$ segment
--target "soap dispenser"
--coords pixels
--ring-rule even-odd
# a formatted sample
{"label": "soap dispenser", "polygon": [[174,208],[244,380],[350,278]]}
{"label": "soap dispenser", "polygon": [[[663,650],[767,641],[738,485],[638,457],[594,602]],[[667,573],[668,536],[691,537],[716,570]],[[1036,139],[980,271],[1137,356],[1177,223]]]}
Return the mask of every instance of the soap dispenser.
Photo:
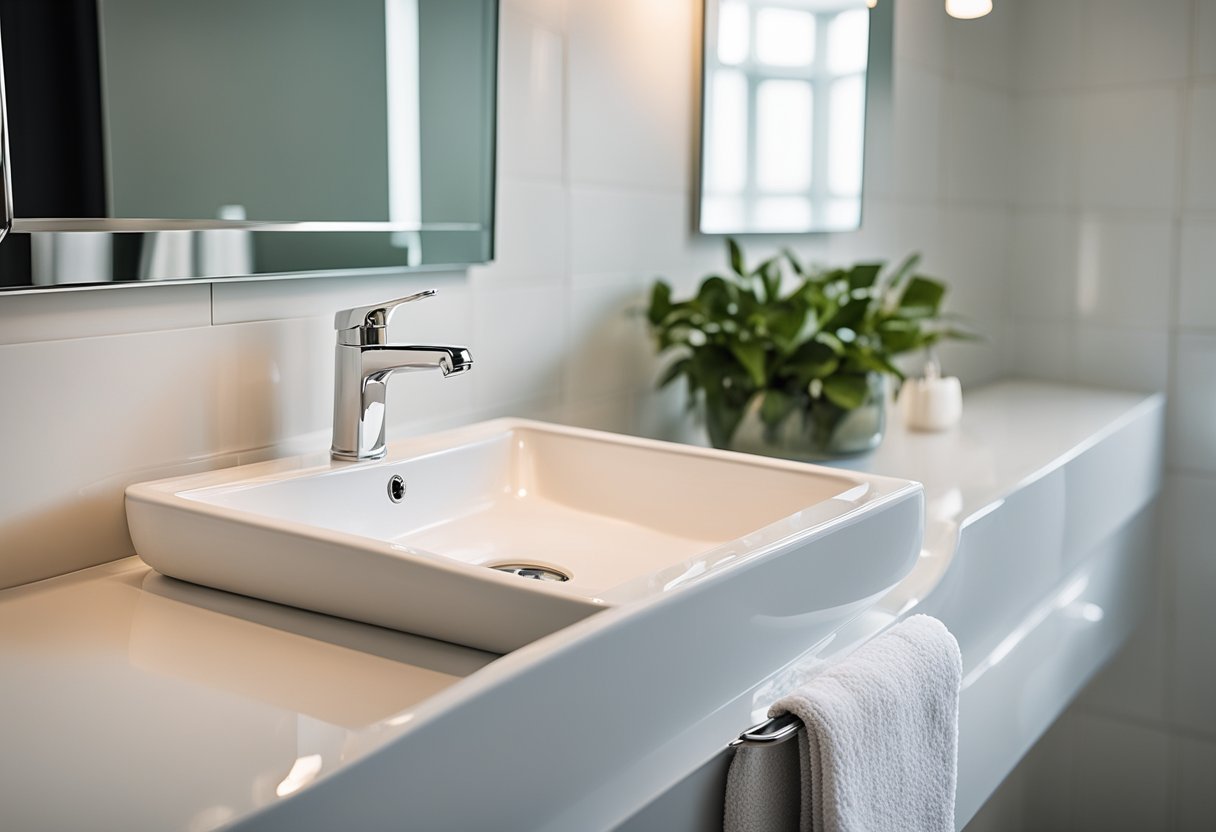
{"label": "soap dispenser", "polygon": [[907,379],[900,393],[905,424],[912,430],[931,432],[948,430],[957,424],[961,418],[962,408],[961,385],[958,377],[942,377],[940,365],[935,355],[930,354],[920,378]]}

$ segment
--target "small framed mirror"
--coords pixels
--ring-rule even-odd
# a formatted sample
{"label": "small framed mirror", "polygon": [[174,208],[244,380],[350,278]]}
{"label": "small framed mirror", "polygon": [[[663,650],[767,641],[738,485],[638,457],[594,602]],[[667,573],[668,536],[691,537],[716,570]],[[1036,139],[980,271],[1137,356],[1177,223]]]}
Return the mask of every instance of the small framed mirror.
{"label": "small framed mirror", "polygon": [[891,0],[869,9],[866,0],[705,0],[704,24],[700,184],[696,227],[703,234],[784,234],[857,229],[861,222],[869,73],[876,59],[889,65]]}

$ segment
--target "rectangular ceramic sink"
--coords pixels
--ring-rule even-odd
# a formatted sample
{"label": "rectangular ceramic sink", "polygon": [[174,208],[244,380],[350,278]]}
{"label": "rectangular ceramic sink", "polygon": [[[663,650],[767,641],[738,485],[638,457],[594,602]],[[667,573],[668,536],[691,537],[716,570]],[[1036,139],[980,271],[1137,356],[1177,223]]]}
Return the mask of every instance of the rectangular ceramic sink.
{"label": "rectangular ceramic sink", "polygon": [[[796,557],[805,560],[808,603],[848,605],[885,591],[910,570],[920,546],[920,485],[908,481],[520,420],[498,420],[393,444],[385,460],[337,463],[322,456],[297,458],[130,486],[126,512],[135,549],[146,562],[165,575],[238,593],[504,653],[608,607],[652,598],[779,558]],[[815,558],[816,539],[855,522],[872,524],[874,544],[847,557]]]}

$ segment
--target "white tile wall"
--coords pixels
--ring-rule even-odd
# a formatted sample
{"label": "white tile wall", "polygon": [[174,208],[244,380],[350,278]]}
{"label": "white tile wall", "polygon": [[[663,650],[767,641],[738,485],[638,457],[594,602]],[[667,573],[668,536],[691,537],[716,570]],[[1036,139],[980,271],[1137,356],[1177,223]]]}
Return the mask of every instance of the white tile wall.
{"label": "white tile wall", "polygon": [[1003,794],[982,814],[986,829],[1216,830],[1216,653],[1210,648],[1216,622],[1210,600],[1216,590],[1216,351],[1216,77],[1216,0],[1033,0],[1018,3],[1015,15],[1015,130],[1024,144],[1017,157],[1011,285],[1016,369],[1030,375],[1122,387],[1169,390],[1168,467],[1158,556],[1159,587],[1151,613],[1127,646],[1033,750],[1003,791],[1019,793],[1017,813],[1001,810],[1011,799]]}
{"label": "white tile wall", "polygon": [[643,312],[647,299],[648,286],[626,275],[610,275],[603,276],[581,276],[573,281],[570,293],[569,317],[571,329],[583,335],[571,348],[567,356],[565,384],[569,399],[581,402],[620,396],[637,390],[640,380],[648,379],[649,346]]}
{"label": "white tile wall", "polygon": [[1080,105],[1080,198],[1083,205],[1095,209],[1168,212],[1173,209],[1176,192],[1179,124],[1179,94],[1172,88],[1136,88],[1091,92],[1082,98]]}
{"label": "white tile wall", "polygon": [[1216,328],[1216,218],[1184,220],[1181,227],[1180,270],[1180,287],[1177,317],[1178,323],[1185,327],[1201,327]]}
{"label": "white tile wall", "polygon": [[195,286],[149,286],[125,291],[112,289],[86,290],[64,294],[36,294],[8,296],[0,306],[0,341],[6,344],[167,330],[210,325],[210,286]]}
{"label": "white tile wall", "polygon": [[1216,539],[1213,535],[1212,511],[1216,503],[1216,478],[1178,475],[1171,481],[1171,497],[1169,519],[1173,558],[1173,575],[1172,586],[1175,606],[1173,625],[1174,658],[1170,681],[1172,722],[1178,727],[1207,735],[1207,739],[1216,739],[1216,710],[1212,705],[1216,700],[1216,663],[1213,659],[1212,634],[1216,632],[1216,605],[1211,604],[1211,590],[1216,584]]}
{"label": "white tile wall", "polygon": [[1216,743],[1184,738],[1178,740],[1173,770],[1175,785],[1175,828],[1181,832],[1202,832],[1212,829],[1212,820],[1216,815],[1216,788],[1212,788],[1216,780]]}
{"label": "white tile wall", "polygon": [[1216,81],[1194,85],[1189,98],[1189,116],[1190,128],[1187,143],[1188,148],[1186,186],[1186,207],[1191,210],[1202,211],[1216,211],[1216,158],[1212,151],[1216,144]]}
{"label": "white tile wall", "polygon": [[1162,391],[1166,389],[1169,363],[1169,337],[1165,331],[1154,331],[1128,327],[1117,327],[1082,324],[1076,328],[1076,353],[1075,380],[1088,385],[1148,392]]}
{"label": "white tile wall", "polygon": [[1085,29],[1082,76],[1085,85],[1093,87],[1130,85],[1184,80],[1188,74],[1188,34],[1191,24],[1191,1],[1185,0],[1086,0],[1084,11]]}
{"label": "white tile wall", "polygon": [[[464,284],[462,275],[449,272],[432,272],[418,275],[345,276],[293,281],[286,283],[275,281],[258,281],[219,283],[211,285],[210,321],[216,325],[306,317],[325,318],[332,322],[334,312],[342,307],[373,303],[391,297],[405,296],[426,288],[436,288],[443,296]],[[400,319],[409,326],[408,318],[417,319],[418,315],[408,315],[403,309]]]}
{"label": "white tile wall", "polygon": [[[957,78],[1005,90],[1011,87],[1014,47],[1012,32],[1014,21],[1014,7],[1007,3],[994,3],[992,12],[981,20],[963,21],[945,17],[945,44],[948,63],[946,68]],[[904,13],[906,2],[896,13]]]}
{"label": "white tile wall", "polygon": [[1194,28],[1192,38],[1193,50],[1192,71],[1197,77],[1216,76],[1216,0],[1197,0],[1196,4]]}
{"label": "white tile wall", "polygon": [[1168,735],[1160,730],[1124,722],[1114,723],[1105,717],[1078,713],[1073,738],[1076,748],[1073,829],[1115,832],[1138,830],[1161,830],[1167,827],[1170,812],[1169,805],[1170,748]]}
{"label": "white tile wall", "polygon": [[1115,216],[1087,215],[1081,218],[1076,245],[1078,255],[1075,291],[1076,312],[1080,321],[1162,329],[1169,324],[1171,303],[1168,281],[1154,280],[1154,275],[1170,270],[1174,249],[1173,226],[1167,215],[1160,219],[1129,219]]}
{"label": "white tile wall", "polygon": [[1014,38],[1015,60],[1013,69],[1016,89],[1023,92],[1069,89],[1080,85],[1082,74],[1082,51],[1079,45],[1084,41],[1083,5],[1078,2],[1060,2],[1056,0],[1018,0],[1014,21]]}
{"label": "white tile wall", "polygon": [[[0,431],[11,440],[0,488],[0,587],[130,554],[122,510],[122,488],[130,481],[324,447],[330,439],[333,311],[436,286],[439,296],[401,311],[392,325],[401,338],[469,344],[476,370],[449,380],[421,373],[393,379],[388,393],[390,434],[399,436],[507,413],[656,435],[677,435],[687,428],[681,390],[651,391],[656,369],[641,320],[628,314],[659,274],[684,291],[723,262],[723,242],[691,234],[701,0],[504,0],[502,5],[496,262],[460,273],[393,274],[0,297],[0,377],[6,384]],[[994,150],[1009,119],[1005,77],[1011,56],[1006,14],[978,24],[982,45],[947,27],[938,3],[923,1],[897,13],[898,136],[877,135],[866,156],[874,165],[866,185],[871,194],[860,233],[752,241],[749,252],[788,244],[815,261],[899,256],[922,249],[928,265],[957,286],[956,296],[995,336],[987,346],[958,352],[958,369],[970,380],[997,376],[1006,365],[1004,310],[989,308],[1004,282],[1006,178],[993,172]],[[946,154],[944,134],[953,131],[970,140]],[[948,213],[966,236],[942,232]],[[967,214],[968,203],[984,206],[975,218]]]}
{"label": "white tile wall", "polygon": [[1080,259],[1080,218],[1070,213],[1021,209],[1014,214],[1011,239],[1009,293],[1013,314],[1020,321],[1071,321],[1075,315],[1077,278]]}
{"label": "white tile wall", "polygon": [[894,79],[893,108],[893,135],[894,170],[888,180],[874,180],[870,191],[907,199],[937,199],[940,194],[940,149],[943,114],[943,82],[941,74],[911,63],[901,65]]}
{"label": "white tile wall", "polygon": [[495,261],[489,264],[469,269],[470,282],[476,287],[517,286],[526,284],[561,283],[568,271],[569,219],[568,192],[561,182],[518,180],[500,174],[496,194],[496,219],[497,231]]}
{"label": "white tile wall", "polygon": [[1177,335],[1175,378],[1169,409],[1169,441],[1170,465],[1182,470],[1216,473],[1216,383],[1216,336],[1185,333]]}
{"label": "white tile wall", "polygon": [[474,324],[470,347],[473,353],[478,381],[475,388],[477,408],[486,409],[500,403],[508,404],[543,399],[561,399],[567,340],[567,286],[558,284],[553,286],[491,290],[479,293],[474,302]]}
{"label": "white tile wall", "polygon": [[1019,374],[1032,378],[1063,382],[1075,379],[1076,369],[1075,350],[1076,334],[1069,326],[1052,323],[1041,323],[1031,320],[1019,320],[1015,325],[1014,366]]}
{"label": "white tile wall", "polygon": [[692,74],[693,54],[700,54],[695,23],[700,18],[700,3],[642,0],[600,2],[572,2],[569,6],[569,85],[568,108],[571,179],[577,183],[687,192],[691,181],[690,149],[693,143],[692,118],[698,108]]}
{"label": "white tile wall", "polygon": [[0,493],[0,553],[0,586],[42,578],[49,570],[66,571],[130,554],[121,491],[128,482],[155,477],[167,471],[230,464],[225,455],[235,450],[237,412],[220,406],[224,371],[232,367],[232,355],[215,327],[197,327],[170,331],[15,344],[0,347],[0,378],[5,379],[6,395],[0,414],[7,443]]}
{"label": "white tile wall", "polygon": [[516,114],[500,122],[498,163],[500,177],[561,181],[565,167],[565,73],[566,52],[564,4],[521,3],[505,7],[500,22],[501,30],[499,64],[502,69],[498,105],[504,112]]}
{"label": "white tile wall", "polygon": [[1015,196],[1019,206],[1061,208],[1075,205],[1079,188],[1080,131],[1081,119],[1079,94],[1028,94],[1014,98],[1014,113],[1012,161],[1016,176]]}
{"label": "white tile wall", "polygon": [[1011,148],[1010,143],[1010,96],[1006,91],[978,85],[966,80],[951,80],[946,86],[946,133],[942,140],[944,157],[942,162],[945,172],[946,194],[951,200],[1007,204],[1008,200]]}
{"label": "white tile wall", "polygon": [[898,8],[893,47],[896,59],[901,63],[913,63],[943,72],[948,66],[946,46],[946,18],[941,14],[937,4],[931,0],[915,0],[903,4]]}

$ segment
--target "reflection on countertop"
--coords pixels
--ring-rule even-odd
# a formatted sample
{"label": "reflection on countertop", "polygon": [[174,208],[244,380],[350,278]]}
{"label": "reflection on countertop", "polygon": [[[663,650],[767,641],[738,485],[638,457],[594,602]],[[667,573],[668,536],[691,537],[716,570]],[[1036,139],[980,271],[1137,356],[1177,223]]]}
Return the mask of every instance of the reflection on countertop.
{"label": "reflection on countertop", "polygon": [[[6,720],[0,782],[0,826],[14,829],[105,828],[212,829],[290,794],[307,783],[371,751],[402,731],[419,704],[496,659],[492,654],[190,585],[159,576],[134,557],[0,593],[0,663],[6,669],[0,691],[0,712],[22,718]],[[141,779],[142,805],[130,806],[130,779]]]}

